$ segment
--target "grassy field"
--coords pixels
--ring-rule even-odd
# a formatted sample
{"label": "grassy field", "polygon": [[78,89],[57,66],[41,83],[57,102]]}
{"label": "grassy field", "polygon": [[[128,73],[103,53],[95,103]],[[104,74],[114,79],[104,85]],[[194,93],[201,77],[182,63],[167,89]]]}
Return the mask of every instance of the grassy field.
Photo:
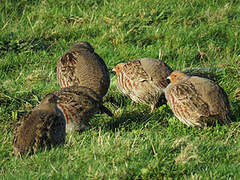
{"label": "grassy field", "polygon": [[[182,0],[149,0],[145,1],[137,0],[104,0],[86,1],[82,0],[74,2],[66,0],[51,1],[3,0],[0,4],[0,140],[0,179],[219,179],[240,179],[240,104],[234,97],[235,88],[240,87],[240,2],[223,0]],[[228,94],[231,105],[233,124],[229,126],[208,127],[201,130],[183,125],[173,114],[168,105],[163,105],[150,114],[150,108],[144,105],[132,106],[130,99],[122,95],[116,88],[116,76],[111,71],[111,86],[105,98],[106,104],[114,113],[116,117],[110,118],[103,114],[97,114],[91,121],[91,126],[81,134],[74,133],[68,134],[65,145],[49,151],[40,152],[30,157],[16,157],[12,151],[12,142],[14,126],[20,117],[39,103],[42,97],[47,93],[60,88],[56,76],[56,62],[68,49],[74,43],[82,40],[90,42],[98,53],[105,61],[110,71],[117,63],[143,57],[158,58],[159,48],[162,53],[162,59],[174,69],[183,70],[191,68],[212,67],[220,70],[216,73],[218,82]],[[110,99],[116,102],[117,107],[106,101]]]}

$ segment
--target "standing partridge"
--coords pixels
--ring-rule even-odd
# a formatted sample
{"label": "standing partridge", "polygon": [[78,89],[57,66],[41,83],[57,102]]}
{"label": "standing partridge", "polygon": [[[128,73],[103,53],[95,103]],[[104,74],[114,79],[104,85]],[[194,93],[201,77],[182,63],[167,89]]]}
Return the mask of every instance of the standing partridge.
{"label": "standing partridge", "polygon": [[81,131],[86,127],[88,126],[89,120],[93,115],[95,112],[99,111],[104,112],[110,116],[114,116],[113,115],[107,108],[103,106],[102,102],[102,98],[97,95],[92,89],[86,87],[78,86],[73,86],[71,87],[67,87],[53,92],[53,94],[57,95],[59,98],[57,102],[58,107],[60,108],[64,115],[66,120],[66,130],[67,132],[74,131]]}
{"label": "standing partridge", "polygon": [[185,74],[178,71],[174,71],[169,77],[171,82],[165,90],[165,95],[168,102],[172,110],[178,119],[185,124],[189,126],[200,126],[213,125],[217,121],[221,124],[225,124],[230,123],[229,118],[230,109],[227,95],[221,87],[216,83],[214,81],[196,76],[189,76]]}
{"label": "standing partridge", "polygon": [[117,65],[112,70],[116,72],[117,78],[117,88],[124,94],[130,97],[134,102],[138,102],[146,104],[151,107],[151,112],[153,111],[160,99],[160,97],[163,93],[163,89],[167,87],[168,84],[167,77],[171,74],[172,70],[167,64],[160,60],[149,58],[140,58],[142,59],[133,60],[126,63],[121,63]]}
{"label": "standing partridge", "polygon": [[65,87],[74,86],[84,86],[93,89],[101,98],[107,93],[110,83],[110,79],[109,72],[102,58],[96,53],[94,51],[93,47],[87,42],[80,42],[73,45],[68,52],[59,59],[57,63],[57,77],[61,88]]}
{"label": "standing partridge", "polygon": [[40,149],[45,147],[49,148],[52,146],[56,146],[62,144],[64,144],[66,131],[65,128],[66,126],[64,117],[61,111],[57,107],[56,103],[58,98],[55,94],[47,94],[43,99],[40,104],[27,114],[17,123],[16,128],[14,134],[13,143],[13,147],[15,154],[23,154],[28,152],[31,153],[35,152]]}

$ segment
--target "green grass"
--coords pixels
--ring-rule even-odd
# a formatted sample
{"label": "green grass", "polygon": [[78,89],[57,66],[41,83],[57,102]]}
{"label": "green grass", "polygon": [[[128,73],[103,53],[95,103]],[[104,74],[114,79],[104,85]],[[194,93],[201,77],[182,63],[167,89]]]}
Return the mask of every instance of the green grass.
{"label": "green grass", "polygon": [[[155,0],[142,1],[138,0],[129,1],[125,0],[118,1],[114,0],[80,1],[73,2],[65,0],[47,1],[6,0],[0,2],[0,132],[0,179],[7,179],[135,179],[240,179],[240,104],[233,96],[236,88],[240,86],[240,1],[215,0],[192,0],[188,1],[168,0],[159,1]],[[14,126],[20,117],[27,111],[38,104],[42,97],[47,93],[60,88],[56,78],[56,62],[68,49],[74,43],[82,40],[90,42],[98,53],[105,61],[110,70],[117,63],[143,57],[158,58],[159,48],[162,53],[162,59],[174,69],[184,70],[189,68],[210,67],[221,69],[217,73],[217,80],[227,93],[229,97],[234,123],[230,126],[219,126],[200,129],[187,127],[175,118],[169,107],[165,105],[157,109],[151,115],[149,107],[142,105],[132,106],[130,99],[120,94],[115,85],[116,79],[115,75],[111,73],[111,86],[105,99],[113,99],[119,107],[115,107],[109,103],[105,103],[116,115],[113,119],[102,114],[97,114],[91,121],[91,126],[81,134],[68,134],[65,145],[49,151],[40,152],[30,157],[17,158],[12,151],[12,141]]]}

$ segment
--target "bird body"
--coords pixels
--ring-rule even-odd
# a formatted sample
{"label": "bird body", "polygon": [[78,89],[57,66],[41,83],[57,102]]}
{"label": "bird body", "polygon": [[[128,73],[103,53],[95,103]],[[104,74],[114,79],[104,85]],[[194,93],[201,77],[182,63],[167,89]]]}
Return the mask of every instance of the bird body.
{"label": "bird body", "polygon": [[189,126],[201,126],[215,124],[216,120],[221,124],[225,124],[229,123],[229,117],[230,109],[227,95],[221,87],[216,83],[214,81],[196,76],[188,76],[178,71],[174,71],[169,77],[171,82],[165,90],[165,95],[168,102],[172,110],[178,119],[185,124]]}
{"label": "bird body", "polygon": [[94,51],[93,47],[87,42],[80,42],[73,45],[68,52],[59,59],[57,65],[57,77],[61,88],[65,87],[74,86],[84,86],[93,89],[99,96],[103,97],[107,93],[110,83],[110,79],[109,72],[106,65],[101,57],[96,53]]}
{"label": "bird body", "polygon": [[88,126],[89,120],[93,115],[95,113],[98,111],[104,112],[110,116],[114,116],[113,115],[107,108],[103,106],[102,102],[102,98],[97,95],[92,89],[86,87],[78,86],[73,86],[69,87],[63,88],[52,93],[59,97],[57,104],[59,108],[63,113],[65,117],[66,121],[66,130],[67,132],[74,131],[81,131],[86,127]]}
{"label": "bird body", "polygon": [[112,70],[116,72],[117,78],[117,88],[124,94],[128,96],[135,102],[139,103],[143,103],[151,106],[151,110],[153,111],[155,107],[158,102],[160,97],[163,93],[163,89],[168,86],[167,77],[171,74],[172,70],[167,64],[160,60],[149,58],[141,58],[143,59],[138,59],[130,61],[126,63],[120,63]]}
{"label": "bird body", "polygon": [[61,111],[58,109],[56,104],[57,98],[54,94],[47,94],[43,99],[40,104],[27,114],[17,123],[16,128],[14,133],[13,144],[14,153],[19,154],[17,153],[23,154],[29,152],[31,153],[45,147],[49,148],[52,146],[56,146],[62,144],[64,144],[65,140],[65,126],[66,126],[64,117]]}

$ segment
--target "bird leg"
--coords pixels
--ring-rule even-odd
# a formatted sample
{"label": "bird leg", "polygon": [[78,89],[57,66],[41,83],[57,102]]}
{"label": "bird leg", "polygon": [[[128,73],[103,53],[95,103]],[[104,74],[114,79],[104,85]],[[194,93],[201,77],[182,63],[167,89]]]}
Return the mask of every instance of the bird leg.
{"label": "bird leg", "polygon": [[151,104],[151,109],[150,113],[154,113],[153,112],[155,108],[155,104],[153,104],[152,106]]}

